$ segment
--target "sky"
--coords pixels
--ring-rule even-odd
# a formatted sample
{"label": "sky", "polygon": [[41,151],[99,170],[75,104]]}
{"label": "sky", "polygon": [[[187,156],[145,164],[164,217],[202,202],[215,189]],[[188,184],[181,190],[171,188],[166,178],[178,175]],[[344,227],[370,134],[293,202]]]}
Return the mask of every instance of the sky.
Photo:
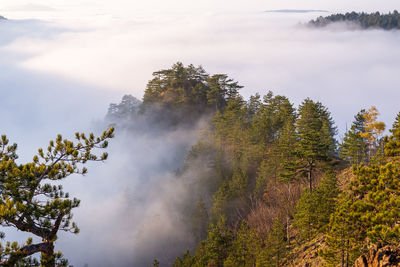
{"label": "sky", "polygon": [[250,11],[276,9],[326,9],[335,12],[351,10],[370,11],[389,11],[397,8],[398,2],[395,0],[385,0],[381,1],[369,0],[355,0],[350,2],[343,0],[329,0],[325,1],[311,0],[286,0],[278,1],[252,0],[244,2],[239,0],[233,0],[229,1],[219,0],[215,1],[211,0],[195,1],[173,0],[154,0],[144,1],[132,0],[134,1],[124,0],[109,1],[105,0],[71,0],[67,1],[55,0],[3,0],[1,4],[1,9],[6,11],[19,12],[29,12],[31,16],[41,13],[59,11],[73,13],[77,16],[80,14],[89,14],[93,15],[106,14],[114,16],[125,16],[129,17],[133,14],[145,14],[183,12],[197,13],[206,12],[215,12]]}
{"label": "sky", "polygon": [[[358,0],[297,1],[292,0],[274,1],[224,1],[220,0],[189,1],[167,0],[139,1],[117,0],[112,1],[2,0],[0,4],[0,15],[7,17],[9,21],[0,21],[0,134],[6,133],[11,141],[19,144],[20,162],[30,160],[38,147],[45,146],[58,132],[69,138],[76,131],[99,131],[96,127],[103,119],[109,104],[119,102],[124,94],[131,94],[140,99],[153,71],[168,68],[178,60],[186,64],[202,65],[210,74],[225,73],[245,87],[240,92],[246,98],[255,93],[265,94],[269,91],[287,96],[296,106],[308,97],[321,102],[330,110],[339,130],[339,139],[351,124],[354,115],[361,109],[376,105],[381,113],[380,118],[390,126],[399,110],[400,58],[400,32],[375,30],[361,31],[347,25],[336,25],[323,29],[310,29],[303,25],[311,19],[332,12],[361,11],[372,12],[376,11],[387,12],[396,9],[399,0],[386,1]],[[159,233],[167,241],[180,235],[168,235],[176,221],[166,213],[171,207],[167,204],[170,200],[185,195],[170,177],[183,158],[179,153],[172,159],[170,151],[189,146],[196,141],[197,133],[177,131],[158,139],[153,136],[128,136],[124,134],[118,135],[110,149],[110,160],[103,165],[90,168],[86,178],[75,178],[66,185],[68,190],[82,200],[82,206],[75,212],[75,218],[82,231],[77,237],[62,236],[59,245],[77,267],[87,262],[100,267],[97,256],[126,259],[136,254],[128,249],[134,247],[137,241],[150,240],[151,234],[161,225],[149,224],[159,218],[167,224]],[[295,14],[263,12],[276,9],[326,10],[328,13],[316,12]],[[92,254],[79,255],[80,248],[75,243],[94,248]],[[116,235],[123,241],[113,250],[107,250]],[[100,241],[95,226],[106,233]],[[118,231],[106,232],[110,225],[118,225]],[[9,237],[25,236],[21,233],[12,233]],[[148,243],[149,250],[155,246]],[[137,250],[136,255],[144,252]],[[161,183],[166,187],[157,187]]]}

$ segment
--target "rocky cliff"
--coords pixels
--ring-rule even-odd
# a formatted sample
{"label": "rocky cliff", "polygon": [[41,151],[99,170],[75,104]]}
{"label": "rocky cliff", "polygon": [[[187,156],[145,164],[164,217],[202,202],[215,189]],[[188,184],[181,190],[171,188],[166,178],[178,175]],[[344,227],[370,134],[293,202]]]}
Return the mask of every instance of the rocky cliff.
{"label": "rocky cliff", "polygon": [[355,263],[355,267],[385,267],[400,266],[400,247],[386,246],[379,249],[374,249],[370,250],[368,254],[365,254],[358,258]]}

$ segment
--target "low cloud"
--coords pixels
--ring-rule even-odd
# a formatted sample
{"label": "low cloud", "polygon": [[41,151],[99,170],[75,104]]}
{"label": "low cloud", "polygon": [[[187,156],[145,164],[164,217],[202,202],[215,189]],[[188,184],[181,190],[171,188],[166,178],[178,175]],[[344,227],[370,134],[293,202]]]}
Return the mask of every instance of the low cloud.
{"label": "low cloud", "polygon": [[[329,108],[342,134],[359,110],[375,104],[381,112],[383,120],[390,125],[399,109],[400,92],[397,87],[400,81],[400,53],[398,49],[400,33],[396,31],[369,30],[361,31],[345,25],[335,25],[322,29],[314,29],[303,25],[316,14],[268,14],[263,12],[223,13],[214,11],[200,14],[176,14],[172,16],[138,16],[128,19],[112,16],[103,16],[98,20],[85,24],[88,20],[70,20],[54,23],[33,20],[0,22],[1,89],[0,130],[20,145],[21,161],[29,160],[37,147],[44,145],[59,132],[71,137],[76,130],[90,130],[93,120],[102,120],[109,102],[117,102],[123,94],[130,93],[140,98],[153,71],[169,67],[176,61],[203,66],[210,73],[226,73],[246,87],[241,91],[245,98],[257,92],[264,94],[269,90],[288,96],[297,106],[306,96],[320,101]],[[103,165],[91,165],[87,177],[72,177],[65,185],[67,191],[82,200],[82,206],[75,211],[75,220],[81,228],[79,236],[61,235],[56,245],[76,267],[87,263],[91,266],[141,266],[154,258],[175,255],[191,241],[175,208],[187,193],[181,181],[176,179],[174,171],[181,166],[187,149],[197,140],[197,129],[160,133],[141,122],[134,127],[149,129],[144,133],[117,132],[116,138],[110,142],[110,159]],[[171,242],[179,244],[171,252]],[[11,239],[16,236],[11,233],[7,236]]]}
{"label": "low cloud", "polygon": [[301,24],[315,17],[311,14],[276,14],[259,12],[240,14],[206,14],[189,16],[181,15],[166,17],[140,18],[129,20],[110,20],[106,27],[95,27],[81,31],[64,32],[51,40],[36,39],[29,41],[25,39],[15,41],[9,48],[15,52],[29,52],[34,55],[20,62],[20,66],[27,69],[58,75],[94,86],[107,88],[113,92],[130,93],[140,98],[153,71],[163,68],[167,68],[176,61],[203,65],[209,73],[226,73],[246,87],[241,91],[246,97],[257,92],[264,93],[271,89],[278,94],[284,94],[297,104],[307,97],[322,101],[332,112],[341,132],[360,109],[376,104],[386,122],[391,122],[398,111],[394,100],[400,96],[396,86],[399,82],[398,74],[400,54],[396,48],[400,37],[398,31],[366,30],[356,30],[353,26],[335,25],[322,29],[311,29]]}

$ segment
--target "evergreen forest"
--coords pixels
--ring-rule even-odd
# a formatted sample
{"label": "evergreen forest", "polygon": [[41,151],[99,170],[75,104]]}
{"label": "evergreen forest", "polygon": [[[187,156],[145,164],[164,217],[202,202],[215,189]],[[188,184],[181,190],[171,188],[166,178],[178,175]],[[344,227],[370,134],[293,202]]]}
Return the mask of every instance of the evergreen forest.
{"label": "evergreen forest", "polygon": [[[370,249],[399,244],[400,240],[400,128],[400,114],[393,114],[395,121],[385,133],[386,125],[379,120],[379,110],[373,106],[361,110],[356,114],[348,114],[355,119],[342,139],[338,140],[335,123],[328,108],[321,103],[308,98],[304,99],[298,107],[294,106],[288,97],[274,94],[270,91],[263,96],[256,94],[245,100],[239,93],[242,86],[224,74],[209,75],[202,67],[186,66],[178,62],[168,69],[155,72],[145,91],[142,104],[132,96],[125,96],[119,105],[111,104],[107,117],[112,121],[123,118],[127,120],[145,115],[154,123],[159,123],[168,128],[193,126],[199,119],[207,120],[207,126],[202,128],[199,141],[188,151],[184,165],[176,172],[177,180],[188,172],[195,177],[187,187],[191,199],[181,206],[183,219],[191,230],[194,244],[173,261],[161,265],[179,267],[200,266],[352,266],[355,260]],[[159,266],[160,262],[156,259],[153,266]]]}
{"label": "evergreen forest", "polygon": [[388,14],[381,14],[380,12],[370,13],[366,13],[348,12],[344,14],[335,14],[324,17],[320,17],[316,19],[309,22],[311,26],[319,27],[323,27],[336,22],[350,22],[354,23],[358,25],[363,29],[374,28],[378,28],[386,30],[400,29],[400,16],[397,10],[395,10],[391,13],[390,11]]}

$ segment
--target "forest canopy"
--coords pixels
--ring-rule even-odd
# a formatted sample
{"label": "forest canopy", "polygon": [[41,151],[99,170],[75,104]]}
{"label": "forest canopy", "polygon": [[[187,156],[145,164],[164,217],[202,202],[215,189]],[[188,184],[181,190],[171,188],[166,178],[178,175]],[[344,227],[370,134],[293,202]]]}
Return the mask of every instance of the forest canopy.
{"label": "forest canopy", "polygon": [[387,14],[382,14],[378,12],[372,13],[360,13],[354,12],[342,14],[335,14],[324,17],[319,17],[316,19],[309,22],[310,26],[320,27],[324,27],[332,23],[339,22],[349,22],[354,23],[358,25],[363,29],[374,28],[378,28],[386,30],[400,29],[400,15],[396,9],[392,13],[390,12]]}

